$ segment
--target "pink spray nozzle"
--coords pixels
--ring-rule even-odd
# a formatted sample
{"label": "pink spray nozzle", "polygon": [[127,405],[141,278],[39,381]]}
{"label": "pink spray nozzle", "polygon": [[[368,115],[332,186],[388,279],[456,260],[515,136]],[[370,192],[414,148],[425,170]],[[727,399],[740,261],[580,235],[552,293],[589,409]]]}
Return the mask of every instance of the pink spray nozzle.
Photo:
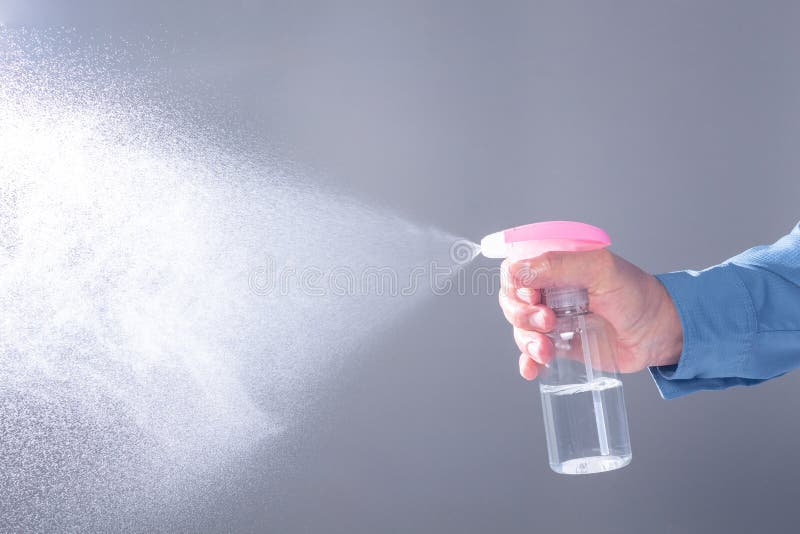
{"label": "pink spray nozzle", "polygon": [[584,223],[569,221],[547,221],[515,227],[488,235],[481,240],[481,253],[485,256],[491,258],[509,258],[516,261],[527,258],[535,257],[549,251],[578,251],[599,249],[610,245],[610,239],[606,232],[599,228]]}

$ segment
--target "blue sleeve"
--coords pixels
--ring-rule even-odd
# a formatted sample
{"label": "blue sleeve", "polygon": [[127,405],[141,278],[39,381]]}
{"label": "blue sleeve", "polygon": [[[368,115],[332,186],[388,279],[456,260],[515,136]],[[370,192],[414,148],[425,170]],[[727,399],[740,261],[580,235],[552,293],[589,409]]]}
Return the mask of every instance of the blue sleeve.
{"label": "blue sleeve", "polygon": [[700,390],[716,390],[738,385],[753,385],[778,376],[800,366],[800,223],[788,234],[772,245],[752,248],[719,265],[700,271],[673,272],[657,276],[671,297],[678,313],[683,331],[683,348],[678,364],[649,368],[663,398],[670,399]]}

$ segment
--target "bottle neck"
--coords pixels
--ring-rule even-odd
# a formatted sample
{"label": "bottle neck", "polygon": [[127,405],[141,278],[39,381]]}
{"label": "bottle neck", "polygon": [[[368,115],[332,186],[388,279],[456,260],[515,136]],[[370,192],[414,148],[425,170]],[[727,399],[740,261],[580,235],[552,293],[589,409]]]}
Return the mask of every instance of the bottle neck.
{"label": "bottle neck", "polygon": [[561,317],[585,314],[589,312],[588,307],[589,300],[586,288],[566,287],[561,288],[547,288],[542,291],[543,301],[547,306],[553,309],[557,317]]}
{"label": "bottle neck", "polygon": [[579,305],[575,305],[558,308],[553,308],[555,315],[560,318],[563,317],[575,316],[589,314],[588,304],[581,304]]}

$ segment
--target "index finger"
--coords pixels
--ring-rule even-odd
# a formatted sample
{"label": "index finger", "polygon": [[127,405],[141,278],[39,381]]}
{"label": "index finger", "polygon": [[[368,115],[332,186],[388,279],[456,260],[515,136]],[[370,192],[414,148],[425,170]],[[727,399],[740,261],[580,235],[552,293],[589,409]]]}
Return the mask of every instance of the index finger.
{"label": "index finger", "polygon": [[511,299],[520,301],[526,304],[532,305],[540,303],[540,291],[518,284],[514,277],[512,263],[506,259],[501,263],[501,292]]}

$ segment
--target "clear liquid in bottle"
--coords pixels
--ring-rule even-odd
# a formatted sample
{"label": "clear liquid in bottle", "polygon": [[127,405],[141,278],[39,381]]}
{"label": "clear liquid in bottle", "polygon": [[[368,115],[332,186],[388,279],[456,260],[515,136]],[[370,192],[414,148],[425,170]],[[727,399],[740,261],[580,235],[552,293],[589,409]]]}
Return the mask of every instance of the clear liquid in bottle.
{"label": "clear liquid in bottle", "polygon": [[605,321],[589,312],[586,291],[581,289],[552,289],[545,292],[545,301],[556,311],[557,323],[550,335],[555,347],[555,356],[541,374],[540,387],[550,466],[556,472],[566,474],[584,474],[602,472],[624,467],[631,461],[631,450],[622,383],[617,374],[614,356],[614,345]]}

